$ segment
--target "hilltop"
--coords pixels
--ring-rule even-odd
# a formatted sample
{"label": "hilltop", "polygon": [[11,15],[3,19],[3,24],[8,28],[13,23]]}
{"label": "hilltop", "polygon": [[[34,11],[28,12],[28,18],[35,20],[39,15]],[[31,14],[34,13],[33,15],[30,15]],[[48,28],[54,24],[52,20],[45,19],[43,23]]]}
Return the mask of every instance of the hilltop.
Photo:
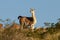
{"label": "hilltop", "polygon": [[35,32],[33,32],[27,28],[26,28],[21,31],[20,32],[20,28],[18,24],[15,23],[9,26],[4,27],[6,28],[0,27],[0,40],[60,40],[60,24],[58,24],[57,22],[56,27],[43,28],[40,28],[36,29],[35,27],[34,31]]}

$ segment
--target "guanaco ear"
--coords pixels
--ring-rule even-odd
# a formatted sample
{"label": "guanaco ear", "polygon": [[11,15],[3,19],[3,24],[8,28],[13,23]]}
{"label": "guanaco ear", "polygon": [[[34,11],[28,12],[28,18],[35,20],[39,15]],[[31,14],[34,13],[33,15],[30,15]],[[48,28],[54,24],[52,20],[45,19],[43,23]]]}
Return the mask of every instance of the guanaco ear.
{"label": "guanaco ear", "polygon": [[35,10],[35,8],[30,8],[31,11]]}
{"label": "guanaco ear", "polygon": [[30,12],[36,10],[34,8],[30,8]]}

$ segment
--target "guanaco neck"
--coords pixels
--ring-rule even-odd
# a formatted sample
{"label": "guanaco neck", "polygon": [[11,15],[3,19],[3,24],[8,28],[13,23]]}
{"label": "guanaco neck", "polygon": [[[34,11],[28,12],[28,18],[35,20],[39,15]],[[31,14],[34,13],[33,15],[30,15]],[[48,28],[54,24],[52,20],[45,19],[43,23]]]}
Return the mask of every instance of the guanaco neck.
{"label": "guanaco neck", "polygon": [[32,17],[34,21],[34,24],[36,24],[36,18],[35,13],[36,12],[32,11]]}

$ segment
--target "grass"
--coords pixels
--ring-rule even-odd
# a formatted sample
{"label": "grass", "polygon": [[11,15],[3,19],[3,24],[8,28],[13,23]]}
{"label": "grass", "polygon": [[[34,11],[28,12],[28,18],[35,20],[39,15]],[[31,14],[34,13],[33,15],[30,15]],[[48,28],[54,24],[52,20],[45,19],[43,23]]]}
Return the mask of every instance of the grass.
{"label": "grass", "polygon": [[19,28],[17,29],[16,30],[17,26],[16,25],[18,24],[13,25],[15,26],[15,28],[12,26],[5,28],[0,28],[0,40],[60,40],[60,29],[55,27],[56,28],[45,28],[47,29],[42,28],[34,29],[34,32],[32,32],[32,31],[28,29],[23,29],[21,32]]}

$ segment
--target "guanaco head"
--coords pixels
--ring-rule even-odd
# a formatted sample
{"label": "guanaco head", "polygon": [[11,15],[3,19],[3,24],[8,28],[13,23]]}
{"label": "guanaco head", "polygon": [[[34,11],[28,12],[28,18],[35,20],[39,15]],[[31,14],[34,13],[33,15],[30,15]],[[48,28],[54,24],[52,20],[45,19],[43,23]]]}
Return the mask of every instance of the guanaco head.
{"label": "guanaco head", "polygon": [[35,13],[35,9],[31,8],[30,9],[30,13],[33,13],[31,14]]}

